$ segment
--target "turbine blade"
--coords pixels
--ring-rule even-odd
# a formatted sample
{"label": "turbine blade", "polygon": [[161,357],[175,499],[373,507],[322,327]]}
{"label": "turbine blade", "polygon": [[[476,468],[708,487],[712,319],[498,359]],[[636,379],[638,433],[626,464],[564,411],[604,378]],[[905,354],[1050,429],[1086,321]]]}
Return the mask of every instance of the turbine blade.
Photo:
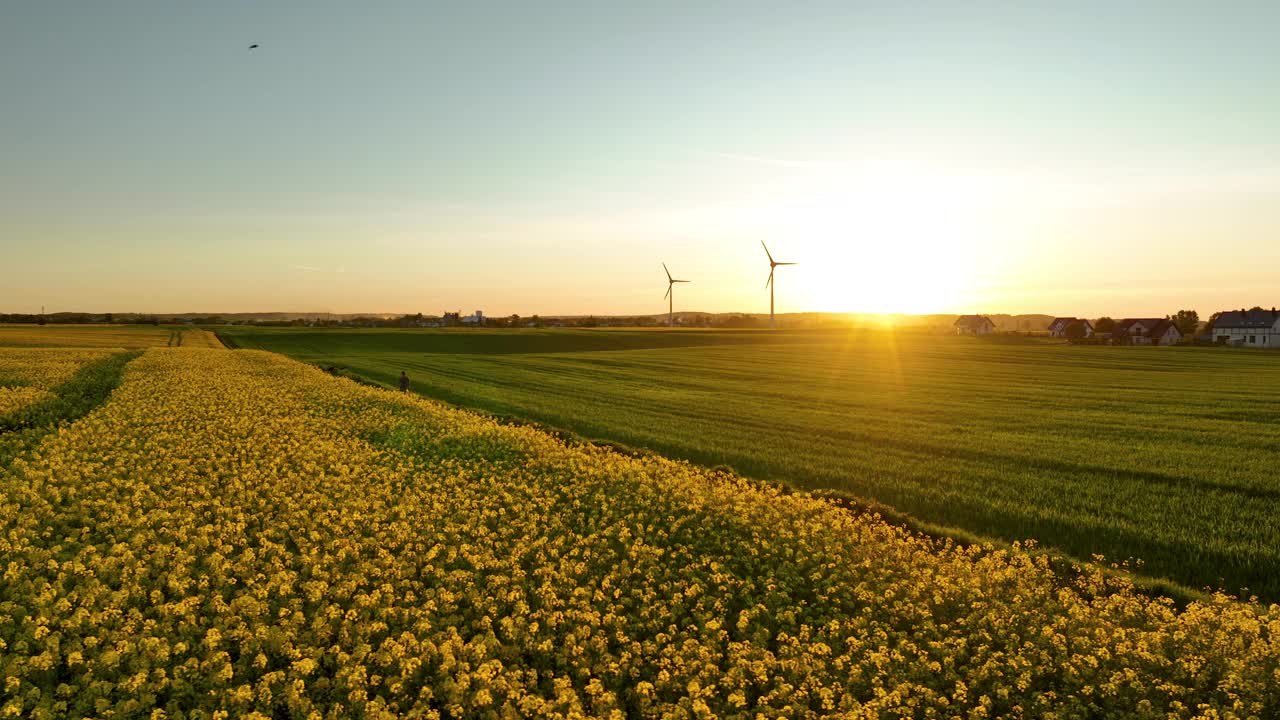
{"label": "turbine blade", "polygon": [[671,276],[664,261],[663,265],[664,269],[664,270],[670,282]]}
{"label": "turbine blade", "polygon": [[672,285],[671,287],[670,283],[667,291],[664,295],[663,299],[667,299],[667,298],[671,293]]}
{"label": "turbine blade", "polygon": [[778,262],[774,264],[781,266],[784,265],[797,265],[800,263],[794,262]]}
{"label": "turbine blade", "polygon": [[770,253],[767,247],[762,239],[761,243],[771,264],[775,263]]}
{"label": "turbine blade", "polygon": [[672,280],[673,283],[688,283],[692,281],[688,280],[685,280],[675,279],[677,280]]}
{"label": "turbine blade", "polygon": [[774,274],[772,267],[770,272],[765,284],[765,288],[769,287],[773,280]]}

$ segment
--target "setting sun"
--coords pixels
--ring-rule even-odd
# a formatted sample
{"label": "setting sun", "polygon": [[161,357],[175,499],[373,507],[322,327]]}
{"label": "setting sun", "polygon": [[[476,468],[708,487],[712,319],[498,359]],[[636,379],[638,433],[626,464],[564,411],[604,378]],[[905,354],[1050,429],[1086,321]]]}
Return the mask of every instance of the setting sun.
{"label": "setting sun", "polygon": [[770,213],[773,227],[790,229],[785,236],[797,238],[794,246],[811,260],[795,278],[797,303],[806,308],[825,311],[926,313],[961,309],[991,261],[984,253],[977,211],[992,200],[978,184],[924,169],[884,164],[855,171],[825,171],[788,189]]}

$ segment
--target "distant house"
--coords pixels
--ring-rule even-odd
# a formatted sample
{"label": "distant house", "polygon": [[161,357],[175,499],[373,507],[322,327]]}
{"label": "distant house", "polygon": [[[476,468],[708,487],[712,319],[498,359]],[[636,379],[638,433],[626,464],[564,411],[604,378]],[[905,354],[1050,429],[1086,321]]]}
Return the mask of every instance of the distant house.
{"label": "distant house", "polygon": [[1170,320],[1163,320],[1154,328],[1148,332],[1147,337],[1152,345],[1171,345],[1179,343],[1183,340],[1184,335],[1174,322]]}
{"label": "distant house", "polygon": [[1280,312],[1273,308],[1269,310],[1246,310],[1223,312],[1212,322],[1211,333],[1217,342],[1222,343],[1268,348],[1280,348]]}
{"label": "distant house", "polygon": [[1060,317],[1053,320],[1048,329],[1051,336],[1057,338],[1072,338],[1077,337],[1088,338],[1093,336],[1094,329],[1090,320],[1071,317]]}
{"label": "distant house", "polygon": [[462,323],[460,310],[459,312],[444,312],[442,315],[442,324],[447,327],[460,325]]}
{"label": "distant house", "polygon": [[991,321],[989,317],[981,315],[960,315],[954,323],[955,330],[957,335],[970,335],[977,336],[990,334],[995,331],[995,324]]}
{"label": "distant house", "polygon": [[1076,319],[1067,325],[1064,332],[1065,337],[1073,338],[1076,337],[1089,338],[1094,335],[1094,328],[1091,322],[1086,319]]}
{"label": "distant house", "polygon": [[1139,345],[1169,345],[1174,344],[1182,340],[1182,334],[1171,320],[1160,318],[1127,318],[1117,323],[1112,334],[1114,344]]}
{"label": "distant house", "polygon": [[483,311],[477,310],[472,314],[461,318],[461,322],[465,325],[471,325],[480,326],[484,324],[484,320]]}

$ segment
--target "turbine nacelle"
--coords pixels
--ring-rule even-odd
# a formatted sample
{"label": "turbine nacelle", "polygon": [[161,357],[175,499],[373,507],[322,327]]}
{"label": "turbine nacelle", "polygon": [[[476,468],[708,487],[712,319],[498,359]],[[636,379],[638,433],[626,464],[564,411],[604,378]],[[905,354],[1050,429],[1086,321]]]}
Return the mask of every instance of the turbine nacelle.
{"label": "turbine nacelle", "polygon": [[761,240],[762,247],[766,253],[771,267],[771,269],[784,265],[796,265],[799,263],[791,262],[783,262],[775,261],[765,243]]}
{"label": "turbine nacelle", "polygon": [[762,247],[766,253],[770,264],[770,272],[767,280],[765,286],[767,289],[773,282],[775,267],[782,266],[796,265],[799,263],[791,262],[781,262],[774,260],[770,252],[764,242],[761,241]]}
{"label": "turbine nacelle", "polygon": [[663,263],[664,272],[668,278],[668,288],[666,294],[664,294],[664,300],[671,294],[673,285],[676,283],[686,283],[691,282],[690,280],[678,279],[674,279],[671,275],[667,266]]}

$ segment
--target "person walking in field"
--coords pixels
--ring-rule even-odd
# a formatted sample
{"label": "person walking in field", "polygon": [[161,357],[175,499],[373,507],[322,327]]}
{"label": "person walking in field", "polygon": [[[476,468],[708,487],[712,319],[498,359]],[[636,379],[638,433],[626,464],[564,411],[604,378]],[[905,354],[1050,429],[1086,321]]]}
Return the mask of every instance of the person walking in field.
{"label": "person walking in field", "polygon": [[409,379],[404,371],[402,371],[399,380],[399,390],[402,392],[407,392],[409,385]]}

